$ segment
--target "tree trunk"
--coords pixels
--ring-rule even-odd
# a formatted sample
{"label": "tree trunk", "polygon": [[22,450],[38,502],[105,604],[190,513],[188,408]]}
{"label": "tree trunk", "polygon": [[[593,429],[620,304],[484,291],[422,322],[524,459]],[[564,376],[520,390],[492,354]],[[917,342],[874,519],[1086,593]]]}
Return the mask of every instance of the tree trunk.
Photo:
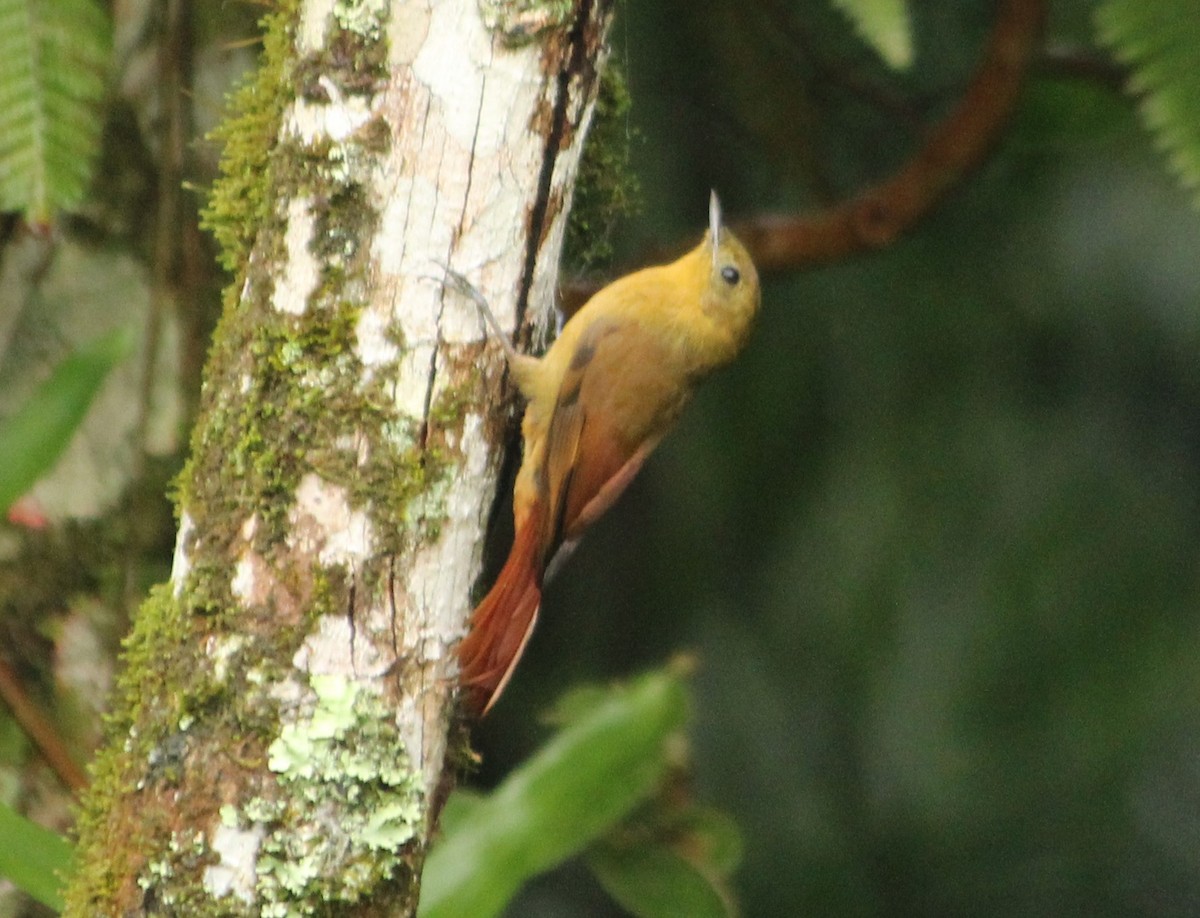
{"label": "tree trunk", "polygon": [[67,915],[403,915],[415,913],[424,850],[466,739],[456,721],[454,644],[463,634],[506,424],[497,417],[504,363],[470,302],[439,285],[444,263],[472,277],[507,325],[546,327],[572,184],[596,89],[611,0],[501,3],[496,0],[301,0],[270,16],[262,70],[227,133],[226,177],[210,213],[237,276],[210,354],[200,415],[178,497],[180,526],[171,583],[157,589],[138,615],[103,751],[81,814],[79,865],[68,892]]}

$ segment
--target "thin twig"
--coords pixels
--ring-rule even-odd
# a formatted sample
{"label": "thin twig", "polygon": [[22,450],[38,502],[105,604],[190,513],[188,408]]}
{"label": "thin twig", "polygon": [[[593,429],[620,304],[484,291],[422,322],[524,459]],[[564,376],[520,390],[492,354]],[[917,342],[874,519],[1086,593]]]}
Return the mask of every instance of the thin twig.
{"label": "thin twig", "polygon": [[28,697],[15,673],[5,661],[0,660],[0,697],[9,708],[14,719],[39,750],[43,758],[67,788],[77,793],[87,786],[88,781],[85,773],[75,762],[56,730],[37,705]]}

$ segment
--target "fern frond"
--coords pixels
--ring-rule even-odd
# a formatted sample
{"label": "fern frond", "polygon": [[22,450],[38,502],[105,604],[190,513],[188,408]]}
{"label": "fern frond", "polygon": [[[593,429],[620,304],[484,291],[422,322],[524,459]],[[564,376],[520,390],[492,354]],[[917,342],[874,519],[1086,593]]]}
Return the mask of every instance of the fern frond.
{"label": "fern frond", "polygon": [[912,26],[906,0],[832,0],[833,4],[840,9],[851,21],[859,34],[883,60],[888,66],[895,70],[907,69],[913,61]]}
{"label": "fern frond", "polygon": [[56,210],[72,208],[86,193],[99,143],[101,123],[100,102],[104,93],[111,40],[109,19],[99,0],[0,0],[0,211],[21,211],[30,222],[47,222]]}
{"label": "fern frond", "polygon": [[1096,24],[1101,41],[1110,47],[1117,58],[1132,69],[1131,89],[1141,97],[1140,107],[1142,118],[1167,156],[1172,169],[1200,207],[1200,5],[1194,0],[1106,0],[1096,12]]}

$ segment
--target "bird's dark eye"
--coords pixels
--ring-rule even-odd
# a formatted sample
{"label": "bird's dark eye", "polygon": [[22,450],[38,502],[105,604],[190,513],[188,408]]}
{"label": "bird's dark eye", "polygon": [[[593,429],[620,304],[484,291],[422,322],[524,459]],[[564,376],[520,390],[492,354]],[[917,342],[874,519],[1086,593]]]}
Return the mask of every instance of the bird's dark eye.
{"label": "bird's dark eye", "polygon": [[736,285],[739,281],[741,276],[739,270],[732,266],[726,266],[721,269],[721,276],[731,286]]}

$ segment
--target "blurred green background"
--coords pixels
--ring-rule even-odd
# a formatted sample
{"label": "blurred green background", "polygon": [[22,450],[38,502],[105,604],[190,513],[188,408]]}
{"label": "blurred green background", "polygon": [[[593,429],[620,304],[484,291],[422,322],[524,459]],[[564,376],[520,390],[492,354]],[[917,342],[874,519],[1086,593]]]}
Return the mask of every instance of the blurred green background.
{"label": "blurred green background", "polygon": [[[1170,174],[1095,35],[1096,2],[1055,0],[1042,56],[994,156],[896,246],[838,264],[765,276],[761,324],[741,361],[710,382],[616,508],[596,526],[546,596],[539,627],[503,701],[474,735],[484,762],[475,783],[492,787],[545,741],[539,714],[576,682],[631,676],[688,648],[698,657],[692,736],[695,797],[735,816],[746,847],[735,885],[744,916],[1186,916],[1200,914],[1200,633],[1196,617],[1200,548],[1200,214]],[[253,59],[256,5],[112,3],[114,71],[99,174],[90,197],[49,236],[25,233],[13,216],[0,216],[0,408],[71,348],[119,323],[140,323],[137,366],[57,477],[35,492],[53,527],[0,526],[0,650],[82,758],[92,745],[117,643],[148,584],[164,579],[173,535],[165,484],[177,467],[222,279],[194,212],[215,172],[217,145],[199,138],[219,118],[222,95]],[[645,0],[621,4],[610,44],[633,103],[614,123],[640,189],[637,208],[613,229],[613,260],[589,268],[600,279],[694,242],[704,227],[709,189],[717,189],[732,220],[767,212],[814,212],[893,173],[964,91],[997,10],[992,1],[938,0],[910,4],[916,57],[908,71],[890,71],[826,0]],[[18,728],[0,717],[0,797],[49,825],[69,824],[69,800]],[[507,913],[522,918],[622,915],[581,863],[535,881]],[[1181,8],[1180,43],[1200,31],[1193,0],[1147,0],[1146,9]],[[0,889],[0,918],[27,913]],[[508,550],[500,524],[494,553]]]}
{"label": "blurred green background", "polygon": [[[1197,620],[1200,345],[1200,220],[1138,124],[1131,100],[1103,80],[1074,77],[1039,67],[994,158],[896,247],[840,265],[766,278],[760,328],[738,365],[711,381],[616,509],[595,528],[546,597],[539,628],[506,698],[480,732],[486,783],[528,754],[542,735],[530,715],[574,680],[628,674],[686,647],[699,655],[694,735],[697,795],[735,815],[747,843],[738,885],[745,915],[1192,915],[1200,913],[1200,747],[1196,716],[1200,661]],[[623,6],[612,43],[634,101],[627,122],[643,210],[617,233],[619,260],[700,233],[708,188],[718,189],[732,218],[767,210],[814,209],[887,175],[966,85],[993,13],[992,3],[915,3],[916,64],[900,77],[876,63],[836,11],[819,4],[667,0]],[[581,870],[539,881],[510,915],[617,915]],[[1095,61],[1090,3],[1055,3],[1046,44]]]}

